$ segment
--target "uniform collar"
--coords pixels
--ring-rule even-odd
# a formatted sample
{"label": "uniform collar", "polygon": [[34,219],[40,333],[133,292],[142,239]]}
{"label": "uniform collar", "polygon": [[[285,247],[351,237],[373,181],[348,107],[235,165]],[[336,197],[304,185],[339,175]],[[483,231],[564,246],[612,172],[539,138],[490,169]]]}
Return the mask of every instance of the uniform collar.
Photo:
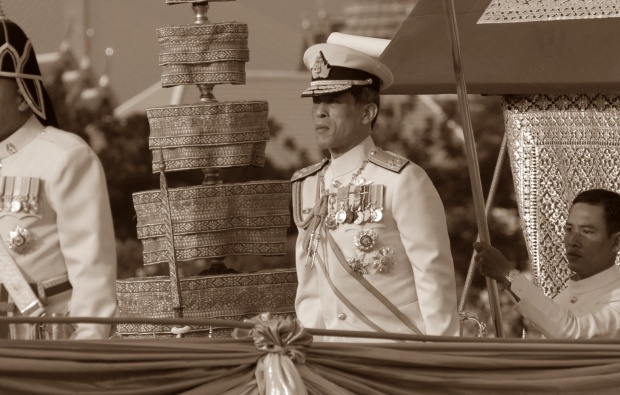
{"label": "uniform collar", "polygon": [[369,136],[359,144],[344,154],[331,161],[330,170],[333,176],[336,177],[349,173],[359,168],[363,161],[367,160],[370,151],[376,148],[371,136]]}
{"label": "uniform collar", "polygon": [[603,287],[615,281],[620,281],[620,272],[617,266],[614,264],[613,266],[601,272],[582,280],[576,281],[569,279],[568,284],[569,291],[573,294],[583,294]]}
{"label": "uniform collar", "polygon": [[20,128],[3,141],[0,144],[0,160],[2,160],[13,154],[26,146],[44,130],[44,127],[33,114]]}

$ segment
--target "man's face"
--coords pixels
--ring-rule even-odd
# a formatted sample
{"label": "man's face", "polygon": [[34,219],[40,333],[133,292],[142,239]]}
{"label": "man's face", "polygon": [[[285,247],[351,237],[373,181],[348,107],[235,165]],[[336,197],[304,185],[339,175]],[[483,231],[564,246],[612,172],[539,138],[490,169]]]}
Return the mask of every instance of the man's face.
{"label": "man's face", "polygon": [[347,152],[369,136],[370,132],[368,125],[368,121],[364,121],[365,111],[365,106],[356,104],[354,96],[349,92],[338,94],[313,97],[312,115],[314,120],[315,134],[318,147],[322,149],[328,149],[333,157],[337,157]]}
{"label": "man's face", "polygon": [[19,111],[18,107],[21,100],[16,81],[11,78],[0,77],[0,140],[3,140],[13,133],[20,126],[16,126],[21,118],[23,117],[23,112]]}
{"label": "man's face", "polygon": [[574,279],[579,280],[587,278],[608,268],[614,264],[618,246],[616,242],[619,233],[608,234],[603,207],[584,203],[575,203],[570,209],[565,228],[564,244],[570,269],[575,273]]}

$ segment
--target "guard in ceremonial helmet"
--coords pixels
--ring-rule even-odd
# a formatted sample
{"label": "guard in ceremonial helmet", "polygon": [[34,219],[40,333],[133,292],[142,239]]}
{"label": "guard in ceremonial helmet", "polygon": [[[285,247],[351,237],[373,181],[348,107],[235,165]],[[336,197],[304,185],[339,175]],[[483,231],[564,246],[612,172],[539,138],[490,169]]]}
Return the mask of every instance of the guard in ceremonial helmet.
{"label": "guard in ceremonial helmet", "polygon": [[[391,71],[375,57],[364,52],[363,48],[327,43],[314,45],[304,53],[304,63],[311,72],[312,81],[301,97],[312,97],[312,115],[316,140],[319,147],[329,151],[330,158],[296,172],[293,177],[293,214],[299,233],[296,248],[296,264],[299,282],[295,305],[298,318],[306,328],[453,336],[459,333],[456,296],[455,276],[443,205],[434,186],[424,170],[407,159],[376,147],[371,135],[379,109],[379,92],[392,84]],[[327,336],[324,341],[361,341]]]}
{"label": "guard in ceremonial helmet", "polygon": [[[57,129],[53,108],[42,82],[42,78],[31,42],[19,26],[4,16],[0,10],[0,315],[46,316],[113,317],[116,312],[116,258],[114,233],[105,176],[98,158],[89,146],[75,134]],[[12,325],[0,325],[0,337],[19,339],[102,339],[110,336],[111,326],[95,324],[61,325],[57,324],[45,325],[16,324]]]}

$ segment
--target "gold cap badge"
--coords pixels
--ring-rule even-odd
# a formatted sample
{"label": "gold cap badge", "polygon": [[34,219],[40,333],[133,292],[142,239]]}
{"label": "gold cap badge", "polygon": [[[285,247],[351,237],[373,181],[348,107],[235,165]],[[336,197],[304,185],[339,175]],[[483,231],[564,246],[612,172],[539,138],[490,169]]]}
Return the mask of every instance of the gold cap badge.
{"label": "gold cap badge", "polygon": [[315,61],[311,69],[312,79],[324,78],[328,78],[331,70],[331,68],[324,57],[322,51],[319,51],[318,55],[316,56]]}

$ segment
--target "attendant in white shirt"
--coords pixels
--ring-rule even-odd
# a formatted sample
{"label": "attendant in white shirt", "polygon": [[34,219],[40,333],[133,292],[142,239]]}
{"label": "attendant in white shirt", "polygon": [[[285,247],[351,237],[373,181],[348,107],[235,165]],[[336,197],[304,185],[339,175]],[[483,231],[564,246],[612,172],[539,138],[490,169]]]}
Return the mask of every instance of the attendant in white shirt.
{"label": "attendant in white shirt", "polygon": [[479,242],[474,243],[474,248],[477,252],[475,258],[483,275],[505,283],[507,290],[515,303],[515,309],[528,319],[547,338],[583,339],[588,338],[613,338],[620,337],[620,273],[615,265],[616,256],[620,248],[620,194],[599,188],[582,192],[573,200],[565,227],[564,243],[569,267],[573,273],[565,289],[553,299],[549,298],[537,287],[529,281],[496,249],[487,243]]}

